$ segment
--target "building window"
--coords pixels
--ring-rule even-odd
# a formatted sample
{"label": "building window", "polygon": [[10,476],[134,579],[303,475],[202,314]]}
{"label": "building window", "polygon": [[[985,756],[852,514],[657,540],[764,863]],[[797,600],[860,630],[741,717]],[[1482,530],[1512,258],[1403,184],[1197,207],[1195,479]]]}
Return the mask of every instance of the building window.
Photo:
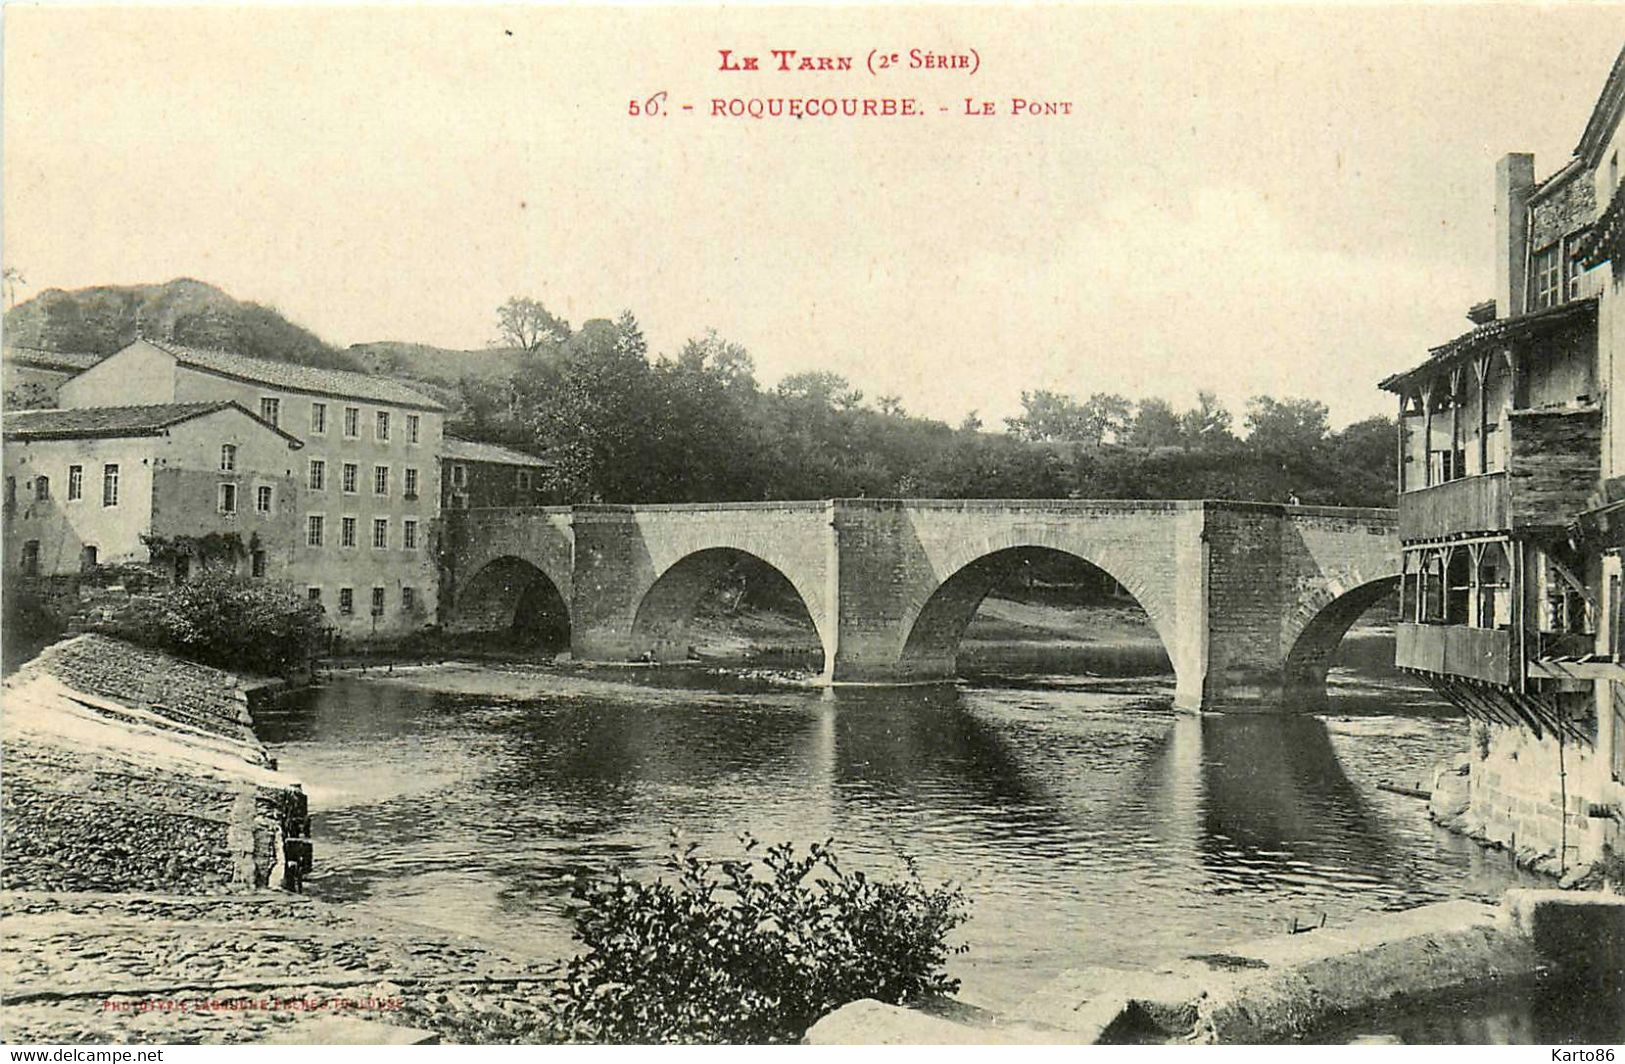
{"label": "building window", "polygon": [[320,605],[322,600],[322,589],[318,586],[311,586],[307,588],[307,598],[309,602]]}
{"label": "building window", "polygon": [[263,578],[266,574],[266,552],[263,550],[254,550],[251,555],[251,576],[258,578]]}
{"label": "building window", "polygon": [[234,515],[237,511],[237,484],[228,482],[218,485],[218,513],[229,515]]}
{"label": "building window", "polygon": [[16,478],[9,475],[6,479],[4,503],[8,510],[15,505],[16,495]]}
{"label": "building window", "polygon": [[374,549],[386,549],[388,545],[388,518],[373,518],[372,545]]}
{"label": "building window", "polygon": [[376,412],[375,435],[377,440],[387,442],[390,438],[390,415],[388,411],[380,410]]}
{"label": "building window", "polygon": [[105,464],[103,472],[103,507],[113,507],[118,505],[119,497],[119,466],[115,464]]}
{"label": "building window", "polygon": [[221,472],[230,472],[236,470],[236,446],[232,444],[223,444],[221,448],[220,467]]}
{"label": "building window", "polygon": [[307,523],[307,547],[319,547],[323,546],[324,526],[324,517],[320,515],[309,515]]}
{"label": "building window", "polygon": [[408,549],[416,549],[417,543],[418,522],[414,519],[408,518],[403,520],[403,548]]}
{"label": "building window", "polygon": [[28,540],[23,545],[21,564],[21,569],[24,574],[30,576],[38,576],[40,571],[40,542],[36,540]]}
{"label": "building window", "polygon": [[415,610],[416,604],[416,600],[415,589],[411,587],[403,587],[401,594],[402,607],[403,612],[410,613]]}
{"label": "building window", "polygon": [[78,501],[82,499],[83,483],[83,469],[81,465],[70,465],[68,473],[67,494],[68,501]]}
{"label": "building window", "polygon": [[262,397],[260,401],[260,413],[262,419],[274,426],[279,425],[280,399],[273,397]]}
{"label": "building window", "polygon": [[404,472],[404,496],[408,499],[416,499],[418,494],[418,468],[407,467]]}
{"label": "building window", "polygon": [[325,461],[321,459],[311,459],[309,463],[307,485],[310,490],[325,490]]}
{"label": "building window", "polygon": [[385,465],[379,465],[374,468],[374,491],[376,495],[385,496],[389,491],[389,467]]}
{"label": "building window", "polygon": [[468,478],[468,472],[466,466],[459,464],[454,464],[451,469],[453,487],[460,490],[466,487]]}
{"label": "building window", "polygon": [[372,588],[371,597],[371,614],[374,618],[384,616],[385,600],[385,588],[376,586]]}
{"label": "building window", "polygon": [[531,489],[531,473],[527,470],[518,470],[516,478],[516,484],[518,492],[522,501],[524,496],[528,495]]}
{"label": "building window", "polygon": [[347,406],[344,411],[344,435],[348,438],[356,438],[359,434],[359,424],[360,408]]}
{"label": "building window", "polygon": [[420,416],[415,414],[405,414],[407,441],[412,444],[416,444],[420,442]]}
{"label": "building window", "polygon": [[341,547],[352,548],[356,546],[357,538],[356,534],[357,520],[354,516],[343,516],[341,520]]}
{"label": "building window", "polygon": [[339,589],[339,611],[341,615],[348,616],[354,614],[354,598],[353,589],[348,587],[343,587]]}
{"label": "building window", "polygon": [[34,484],[36,501],[43,501],[50,498],[50,485],[49,476],[41,475],[35,478]]}
{"label": "building window", "polygon": [[260,514],[270,514],[273,509],[273,487],[266,485],[261,485],[256,487],[256,512]]}
{"label": "building window", "polygon": [[1563,259],[1561,241],[1543,249],[1534,254],[1533,267],[1534,310],[1556,306],[1563,301]]}
{"label": "building window", "polygon": [[98,563],[98,548],[93,545],[84,545],[81,550],[81,555],[80,562],[82,571],[87,571],[95,569]]}
{"label": "building window", "polygon": [[357,493],[358,469],[357,463],[345,462],[342,467],[342,489],[344,493],[353,494]]}
{"label": "building window", "polygon": [[174,569],[174,582],[178,585],[186,582],[190,574],[190,555],[183,553],[176,555]]}
{"label": "building window", "polygon": [[1569,242],[1569,252],[1565,258],[1566,279],[1566,299],[1571,301],[1580,298],[1585,268],[1581,254],[1582,234],[1576,234],[1574,239]]}
{"label": "building window", "polygon": [[313,402],[311,408],[310,429],[313,434],[325,434],[326,427],[327,405],[323,402]]}

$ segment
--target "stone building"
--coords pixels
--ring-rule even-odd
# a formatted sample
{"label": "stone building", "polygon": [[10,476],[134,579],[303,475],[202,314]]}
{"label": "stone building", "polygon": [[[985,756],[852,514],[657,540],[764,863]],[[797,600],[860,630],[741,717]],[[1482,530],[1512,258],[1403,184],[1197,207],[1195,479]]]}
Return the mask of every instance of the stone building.
{"label": "stone building", "polygon": [[443,441],[440,457],[442,493],[441,506],[442,510],[546,505],[547,500],[541,476],[551,466],[546,461],[505,447],[448,436]]}
{"label": "stone building", "polygon": [[232,401],[303,444],[291,514],[294,524],[285,542],[288,563],[270,574],[306,587],[340,633],[352,637],[400,634],[426,625],[436,614],[438,578],[430,540],[440,501],[439,462],[445,408],[433,399],[390,378],[267,360],[142,338],[60,385],[57,398],[62,407],[79,409],[118,405]]}
{"label": "stone building", "polygon": [[150,537],[170,539],[234,533],[241,548],[235,562],[242,572],[263,575],[285,572],[293,562],[299,494],[297,476],[303,444],[227,399],[203,402],[7,412],[4,423],[4,549],[10,566],[30,576],[74,573],[94,565],[148,561]]}
{"label": "stone building", "polygon": [[1621,844],[1625,807],[1625,623],[1621,590],[1625,484],[1625,259],[1621,257],[1621,115],[1625,108],[1625,55],[1621,51],[1570,161],[1538,182],[1531,154],[1509,154],[1495,168],[1495,298],[1470,309],[1471,329],[1430,351],[1425,361],[1381,383],[1399,397],[1397,471],[1404,572],[1396,663],[1424,678],[1475,722],[1465,825],[1475,834],[1517,848],[1525,859],[1556,872],[1581,867]]}

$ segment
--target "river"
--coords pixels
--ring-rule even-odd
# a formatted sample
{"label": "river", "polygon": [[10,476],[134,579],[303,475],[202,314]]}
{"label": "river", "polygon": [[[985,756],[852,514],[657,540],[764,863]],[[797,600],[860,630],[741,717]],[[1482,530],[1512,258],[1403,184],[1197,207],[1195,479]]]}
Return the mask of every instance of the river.
{"label": "river", "polygon": [[985,671],[960,687],[791,689],[674,670],[443,666],[337,679],[293,699],[258,724],[284,769],[304,781],[312,804],[317,862],[308,886],[313,895],[563,958],[573,952],[567,910],[570,876],[618,867],[639,875],[653,872],[674,830],[713,854],[737,853],[737,833],[804,844],[832,837],[847,865],[896,874],[909,853],[926,879],[961,882],[974,903],[962,937],[971,949],[953,963],[968,1001],[1008,1008],[1066,968],[1087,964],[1129,966],[1220,948],[1236,939],[1456,897],[1495,899],[1508,885],[1535,881],[1509,867],[1507,858],[1430,825],[1421,801],[1377,789],[1380,780],[1416,784],[1436,760],[1466,747],[1466,722],[1378,666],[1380,639],[1334,672],[1330,712],[1281,716],[1191,715],[1173,712],[1167,676],[1000,675],[996,650],[967,656]]}

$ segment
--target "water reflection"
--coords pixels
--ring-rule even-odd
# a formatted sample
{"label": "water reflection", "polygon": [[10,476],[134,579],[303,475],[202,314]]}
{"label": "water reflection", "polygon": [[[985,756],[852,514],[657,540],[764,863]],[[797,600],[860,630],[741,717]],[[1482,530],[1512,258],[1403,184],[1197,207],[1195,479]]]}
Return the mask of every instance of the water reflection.
{"label": "water reflection", "polygon": [[438,693],[386,682],[341,681],[310,694],[262,721],[264,737],[311,794],[318,850],[312,893],[387,908],[390,914],[560,954],[570,950],[566,903],[570,874],[619,867],[645,873],[657,863],[674,828],[716,853],[733,850],[737,832],[804,843],[834,836],[849,865],[895,874],[903,851],[916,857],[927,878],[960,880],[975,901],[961,974],[969,997],[1010,1005],[1063,969],[1085,963],[1124,964],[1209,949],[1325,911],[1331,923],[1366,912],[1503,886],[1508,873],[1484,863],[1476,848],[1430,827],[1417,804],[1375,791],[1378,778],[1405,778],[1466,741],[1459,722],[1406,716],[1364,716],[1354,723],[1305,717],[1191,716],[1171,712],[1164,682],[1066,680],[1022,687],[756,691],[656,688],[560,675],[533,699]]}

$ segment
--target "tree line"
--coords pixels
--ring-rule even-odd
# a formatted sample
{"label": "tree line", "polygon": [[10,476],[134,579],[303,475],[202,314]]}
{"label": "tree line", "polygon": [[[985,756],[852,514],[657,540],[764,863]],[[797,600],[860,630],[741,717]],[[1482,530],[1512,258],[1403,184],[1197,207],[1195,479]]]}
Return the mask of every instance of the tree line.
{"label": "tree line", "polygon": [[1379,416],[1331,432],[1323,402],[1256,396],[1247,403],[1239,435],[1231,413],[1209,392],[1184,411],[1161,399],[1095,394],[1084,399],[1045,390],[1022,393],[1022,412],[991,432],[973,412],[958,426],[907,414],[898,396],[879,396],[872,404],[842,376],[822,370],[792,374],[770,389],[759,385],[750,353],[712,331],[687,341],[675,355],[652,356],[633,313],[573,328],[534,300],[515,299],[498,311],[502,346],[526,348],[534,362],[506,380],[461,379],[449,430],[460,436],[507,444],[550,460],[545,485],[555,502],[694,502],[846,497],[1218,498],[1354,506],[1393,506],[1393,421]]}

